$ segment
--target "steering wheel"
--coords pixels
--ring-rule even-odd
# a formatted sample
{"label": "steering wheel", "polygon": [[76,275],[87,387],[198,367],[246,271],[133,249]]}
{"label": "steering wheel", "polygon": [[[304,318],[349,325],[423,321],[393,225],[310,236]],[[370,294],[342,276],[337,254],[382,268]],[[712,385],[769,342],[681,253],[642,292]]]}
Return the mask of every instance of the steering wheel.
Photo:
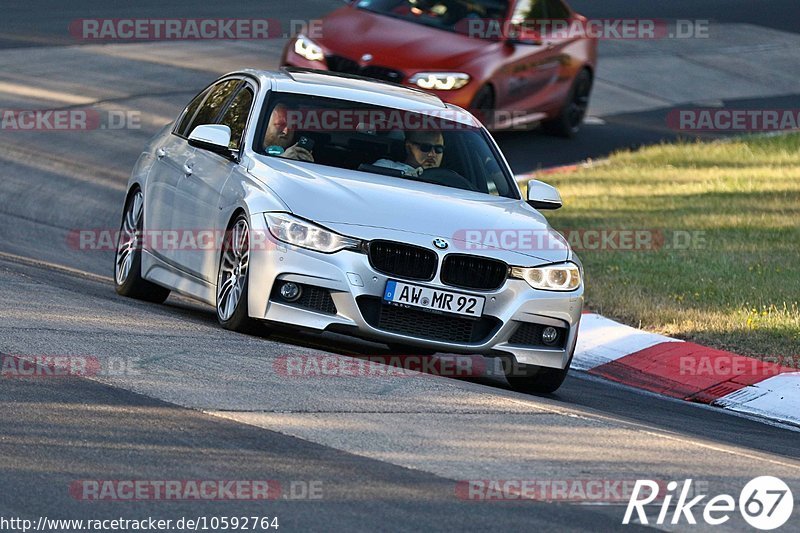
{"label": "steering wheel", "polygon": [[449,169],[437,167],[433,167],[424,170],[418,179],[431,183],[454,187],[455,188],[478,192],[478,189],[468,180],[457,172]]}

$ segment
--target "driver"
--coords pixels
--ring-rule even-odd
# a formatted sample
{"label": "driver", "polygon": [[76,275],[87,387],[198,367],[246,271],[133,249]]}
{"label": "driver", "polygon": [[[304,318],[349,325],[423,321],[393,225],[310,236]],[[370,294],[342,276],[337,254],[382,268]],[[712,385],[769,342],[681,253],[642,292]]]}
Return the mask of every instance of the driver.
{"label": "driver", "polygon": [[440,167],[443,158],[444,146],[444,140],[441,132],[429,131],[411,131],[406,133],[405,147],[406,153],[406,158],[404,162],[398,162],[387,159],[381,159],[375,162],[374,165],[400,170],[407,175],[419,175],[426,169]]}
{"label": "driver", "polygon": [[264,150],[269,155],[275,155],[285,158],[310,162],[314,162],[313,154],[307,149],[297,144],[293,144],[295,136],[295,132],[288,123],[287,113],[288,109],[286,105],[278,103],[275,107],[270,116],[266,132],[264,138]]}

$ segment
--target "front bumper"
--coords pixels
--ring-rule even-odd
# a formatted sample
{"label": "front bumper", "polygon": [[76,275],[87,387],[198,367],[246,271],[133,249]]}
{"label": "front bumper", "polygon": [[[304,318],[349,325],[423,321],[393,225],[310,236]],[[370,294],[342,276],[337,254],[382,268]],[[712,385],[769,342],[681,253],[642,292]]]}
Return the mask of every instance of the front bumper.
{"label": "front bumper", "polygon": [[[425,313],[423,319],[430,324],[419,324],[418,333],[409,334],[383,329],[375,322],[372,310],[380,303],[387,281],[400,278],[385,275],[373,269],[366,254],[347,250],[331,254],[324,254],[273,241],[260,249],[250,250],[249,313],[253,318],[322,331],[346,332],[362,338],[388,343],[406,344],[448,353],[479,354],[490,356],[513,355],[518,363],[555,368],[566,368],[574,347],[583,305],[583,288],[568,293],[533,290],[524,280],[508,279],[499,289],[491,291],[472,291],[442,284],[438,272],[431,282],[406,280],[411,283],[485,297],[483,330],[476,326],[477,337],[467,342],[452,342],[426,338],[426,328],[449,327],[441,316]],[[273,288],[282,281],[288,281],[329,291],[335,308],[335,314],[299,306],[274,297]],[[511,340],[521,323],[562,328],[566,335],[560,344],[564,348],[550,348],[543,346],[527,346]],[[251,223],[253,230],[269,236],[264,216],[253,215]],[[385,237],[414,245],[399,234],[392,234]],[[440,264],[446,252],[438,251]]]}

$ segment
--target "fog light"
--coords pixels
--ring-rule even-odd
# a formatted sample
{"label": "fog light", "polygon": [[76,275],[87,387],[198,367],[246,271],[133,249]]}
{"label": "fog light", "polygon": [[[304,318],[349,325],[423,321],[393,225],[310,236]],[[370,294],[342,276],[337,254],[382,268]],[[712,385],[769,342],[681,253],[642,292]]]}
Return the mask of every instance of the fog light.
{"label": "fog light", "polygon": [[295,301],[300,297],[301,293],[301,288],[295,283],[291,282],[287,282],[282,285],[280,289],[280,293],[281,297],[287,301],[291,302]]}
{"label": "fog light", "polygon": [[557,329],[553,327],[545,327],[542,333],[542,339],[545,345],[551,345],[555,344],[558,339],[559,334]]}

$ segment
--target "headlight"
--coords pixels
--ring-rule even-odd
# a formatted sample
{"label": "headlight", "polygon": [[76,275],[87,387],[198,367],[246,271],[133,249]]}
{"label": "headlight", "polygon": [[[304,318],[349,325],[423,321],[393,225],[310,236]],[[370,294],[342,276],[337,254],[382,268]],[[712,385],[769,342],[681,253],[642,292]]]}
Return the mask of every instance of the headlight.
{"label": "headlight", "polygon": [[343,236],[312,223],[285,213],[266,213],[265,217],[271,234],[277,239],[283,242],[305,248],[325,253],[332,253],[348,248],[358,248],[362,242],[358,239]]}
{"label": "headlight", "polygon": [[301,34],[297,36],[294,46],[294,52],[310,61],[322,61],[324,58],[322,48],[306,37]]}
{"label": "headlight", "polygon": [[452,73],[443,72],[439,73],[435,72],[424,72],[413,75],[410,79],[410,83],[415,84],[423,89],[430,90],[441,90],[443,91],[459,89],[464,86],[469,82],[470,78],[469,74],[452,72]]}
{"label": "headlight", "polygon": [[511,277],[525,280],[530,286],[536,289],[556,291],[572,291],[578,289],[581,285],[581,275],[580,268],[574,263],[568,262],[564,263],[533,268],[512,267],[511,272]]}

